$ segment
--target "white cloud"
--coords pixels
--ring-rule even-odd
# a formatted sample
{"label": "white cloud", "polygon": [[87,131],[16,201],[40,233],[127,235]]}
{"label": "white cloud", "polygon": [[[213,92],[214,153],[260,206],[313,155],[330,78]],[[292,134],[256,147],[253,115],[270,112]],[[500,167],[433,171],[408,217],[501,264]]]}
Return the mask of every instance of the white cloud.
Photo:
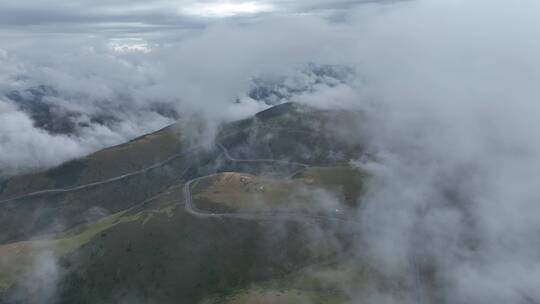
{"label": "white cloud", "polygon": [[139,38],[132,38],[128,39],[111,39],[108,45],[112,50],[119,53],[138,52],[145,53],[149,53],[152,49],[148,42],[143,39]]}
{"label": "white cloud", "polygon": [[180,13],[205,17],[229,17],[246,14],[255,14],[265,12],[270,12],[276,9],[272,5],[258,1],[242,2],[220,1],[209,3],[197,3],[180,9]]}

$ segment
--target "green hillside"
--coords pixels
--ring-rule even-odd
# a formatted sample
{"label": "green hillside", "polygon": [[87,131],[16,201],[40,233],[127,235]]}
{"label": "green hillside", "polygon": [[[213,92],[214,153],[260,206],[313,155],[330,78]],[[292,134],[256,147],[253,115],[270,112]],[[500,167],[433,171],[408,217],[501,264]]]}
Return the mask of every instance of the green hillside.
{"label": "green hillside", "polygon": [[[44,172],[17,177],[3,183],[0,207],[0,255],[0,303],[28,303],[44,297],[55,303],[194,303],[257,303],[267,298],[299,299],[306,297],[320,303],[345,303],[348,295],[333,288],[296,288],[297,294],[287,288],[275,289],[307,267],[349,259],[356,223],[346,215],[357,212],[367,175],[348,166],[349,160],[363,155],[363,149],[332,133],[333,125],[354,118],[351,113],[316,110],[293,104],[284,104],[262,112],[252,118],[221,126],[214,149],[191,146],[176,125]],[[44,285],[34,277],[44,256],[54,271],[54,283]]]}

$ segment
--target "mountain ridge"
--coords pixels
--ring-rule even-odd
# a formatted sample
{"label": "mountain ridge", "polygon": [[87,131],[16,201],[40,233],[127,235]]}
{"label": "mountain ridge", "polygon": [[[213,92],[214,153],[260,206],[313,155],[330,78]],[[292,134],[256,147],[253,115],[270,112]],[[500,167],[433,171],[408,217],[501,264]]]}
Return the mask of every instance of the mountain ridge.
{"label": "mountain ridge", "polygon": [[[36,257],[46,256],[58,275],[51,298],[60,303],[93,303],[116,302],[119,298],[132,297],[172,304],[180,299],[189,303],[196,303],[214,295],[231,295],[255,282],[278,279],[301,268],[348,253],[351,245],[351,225],[356,225],[356,221],[347,218],[343,212],[355,212],[362,193],[355,190],[369,177],[352,169],[350,178],[340,178],[351,157],[359,157],[364,153],[361,147],[345,142],[329,133],[334,120],[345,117],[341,111],[319,110],[293,104],[285,104],[271,108],[245,120],[230,123],[220,127],[213,150],[186,146],[171,127],[140,137],[125,144],[105,149],[87,157],[87,165],[79,173],[64,165],[52,170],[63,177],[69,173],[76,177],[71,184],[76,186],[4,200],[0,205],[2,227],[0,251],[9,263],[0,265],[5,271],[0,277],[0,299],[8,299],[14,303],[27,301],[28,293],[20,294],[21,289],[35,289],[30,295],[43,294],[41,287],[27,286],[35,272]],[[94,173],[87,168],[106,163],[95,158],[108,157],[114,160],[125,158],[131,150],[148,149],[148,156],[163,146],[154,144],[161,141],[175,153],[156,163],[142,157],[133,162],[146,167],[126,174],[124,166],[135,166],[130,162],[119,163],[121,175],[98,182],[79,184]],[[228,173],[254,177],[257,186],[247,187],[235,179],[228,179],[218,188],[195,186],[194,181],[203,181],[210,186],[215,180],[206,178]],[[254,199],[269,206],[260,210],[251,208]],[[189,272],[195,281],[172,279]],[[338,157],[328,152],[333,149],[351,152]],[[325,166],[325,170],[307,170],[313,166]],[[238,209],[222,209],[231,204],[242,207]],[[276,254],[272,248],[283,248],[284,254]],[[10,269],[9,265],[27,265],[27,267]],[[226,193],[216,196],[215,189],[223,189]],[[37,178],[51,178],[50,172]],[[162,276],[158,276],[155,269],[162,269]],[[323,290],[324,297],[328,297],[328,290]],[[129,278],[129,273],[141,273]],[[236,198],[227,202],[226,197]],[[143,282],[160,283],[147,285]]]}

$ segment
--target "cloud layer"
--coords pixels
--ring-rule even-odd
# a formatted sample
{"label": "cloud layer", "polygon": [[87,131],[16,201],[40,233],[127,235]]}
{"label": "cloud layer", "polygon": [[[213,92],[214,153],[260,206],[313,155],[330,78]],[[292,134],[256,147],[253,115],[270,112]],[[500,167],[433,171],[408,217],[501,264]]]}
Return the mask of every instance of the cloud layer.
{"label": "cloud layer", "polygon": [[[29,34],[15,43],[8,43],[0,53],[0,91],[4,108],[3,115],[15,115],[27,123],[4,119],[5,129],[27,128],[29,136],[23,137],[13,132],[4,132],[2,141],[5,147],[0,153],[0,171],[5,175],[56,165],[61,162],[163,127],[179,119],[188,119],[194,115],[202,115],[208,129],[213,129],[222,121],[241,118],[263,109],[269,104],[289,101],[293,95],[312,88],[317,82],[340,81],[341,75],[325,75],[325,71],[315,71],[321,63],[340,63],[339,55],[333,47],[333,43],[343,43],[345,37],[336,31],[344,25],[334,25],[326,19],[315,16],[294,17],[286,16],[269,16],[248,26],[236,19],[228,19],[212,24],[206,24],[205,30],[192,30],[188,36],[170,40],[167,44],[152,44],[141,38],[125,39],[56,36],[51,33],[41,35]],[[273,79],[280,79],[282,92],[275,96],[257,96],[251,93],[261,87],[272,85]],[[309,61],[319,63],[306,65]]]}

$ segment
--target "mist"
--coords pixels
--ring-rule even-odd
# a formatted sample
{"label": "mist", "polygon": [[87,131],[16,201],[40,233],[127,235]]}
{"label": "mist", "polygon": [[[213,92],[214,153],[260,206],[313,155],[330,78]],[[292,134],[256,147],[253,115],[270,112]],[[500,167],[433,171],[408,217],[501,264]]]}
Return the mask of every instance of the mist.
{"label": "mist", "polygon": [[[289,101],[291,96],[303,90],[311,90],[315,82],[328,82],[328,77],[307,72],[306,67],[314,61],[317,65],[339,62],[331,58],[335,52],[330,41],[343,38],[335,36],[337,28],[324,19],[312,16],[299,18],[270,16],[266,19],[248,26],[227,20],[214,24],[177,42],[152,45],[139,42],[115,42],[111,45],[110,39],[82,39],[35,38],[6,47],[0,52],[1,72],[2,114],[32,122],[28,132],[50,140],[42,141],[29,139],[7,132],[2,134],[5,148],[0,154],[3,176],[54,166],[64,161],[85,155],[104,147],[121,143],[138,136],[164,127],[177,121],[189,121],[194,117],[201,117],[198,123],[204,125],[204,141],[210,141],[219,123],[247,117],[274,104]],[[277,100],[252,99],[248,93],[257,86],[263,87],[277,77],[289,84],[285,89],[291,91]],[[44,152],[55,156],[34,157]],[[28,147],[17,153],[12,153],[21,146]],[[74,147],[65,152],[64,144]],[[306,39],[295,39],[300,36]]]}
{"label": "mist", "polygon": [[442,1],[436,2],[418,1],[411,5],[370,18],[360,14],[366,20],[357,71],[365,76],[359,86],[356,100],[369,118],[370,146],[378,161],[360,161],[356,164],[374,174],[361,213],[361,230],[372,254],[382,258],[381,269],[390,266],[412,268],[422,279],[420,286],[412,284],[411,298],[425,303],[536,303],[540,298],[537,287],[540,279],[537,237],[540,229],[537,219],[540,197],[535,189],[540,173],[538,122],[540,111],[537,100],[540,92],[535,82],[540,75],[539,46],[535,38],[540,27],[532,12],[539,7],[537,2],[524,1],[511,5],[501,1]]}

